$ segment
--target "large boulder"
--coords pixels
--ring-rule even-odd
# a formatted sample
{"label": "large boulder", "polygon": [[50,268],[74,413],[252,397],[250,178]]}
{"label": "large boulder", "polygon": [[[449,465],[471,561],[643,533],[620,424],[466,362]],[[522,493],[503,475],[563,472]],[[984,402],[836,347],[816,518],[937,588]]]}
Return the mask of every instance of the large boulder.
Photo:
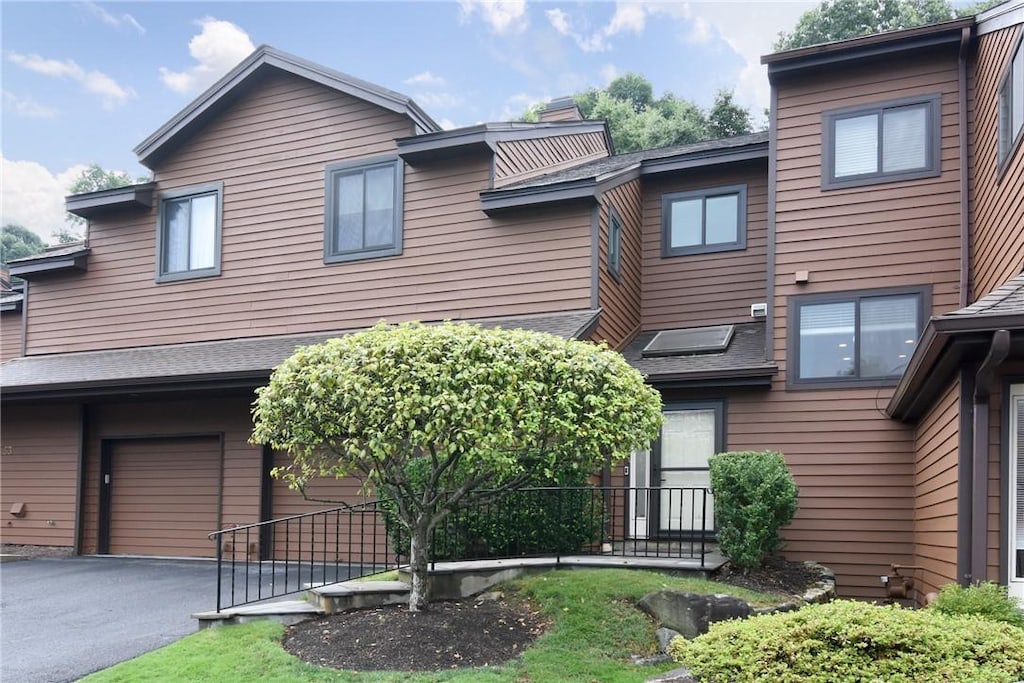
{"label": "large boulder", "polygon": [[679,632],[684,638],[691,639],[707,632],[709,624],[730,619],[745,618],[753,614],[752,608],[745,601],[725,595],[706,595],[668,590],[661,590],[644,596],[638,603],[638,607],[653,618],[660,625]]}

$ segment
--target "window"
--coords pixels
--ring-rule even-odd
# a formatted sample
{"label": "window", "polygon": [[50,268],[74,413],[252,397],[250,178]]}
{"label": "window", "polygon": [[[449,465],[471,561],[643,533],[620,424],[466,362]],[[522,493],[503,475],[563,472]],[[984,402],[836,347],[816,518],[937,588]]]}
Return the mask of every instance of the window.
{"label": "window", "polygon": [[162,193],[160,198],[157,237],[157,281],[162,282],[219,275],[221,264],[221,210],[223,187],[220,183],[172,190]]}
{"label": "window", "polygon": [[925,296],[921,290],[876,290],[861,293],[820,295],[795,297],[790,300],[790,376],[792,381],[803,383],[832,384],[862,381],[877,383],[895,380],[902,374],[915,348],[921,331]]}
{"label": "window", "polygon": [[620,219],[614,207],[610,207],[609,227],[608,260],[608,269],[617,280],[621,273],[622,227]]}
{"label": "window", "polygon": [[826,112],[823,119],[823,189],[935,176],[940,173],[938,123],[941,102],[939,94],[926,97],[894,101],[867,107],[850,108]]}
{"label": "window", "polygon": [[662,201],[662,257],[743,249],[746,245],[746,185],[738,185],[691,192],[677,193],[664,195]]}
{"label": "window", "polygon": [[1004,165],[1020,138],[1024,125],[1024,42],[1018,42],[1000,89],[999,96],[999,165]]}
{"label": "window", "polygon": [[337,262],[401,254],[402,196],[403,177],[401,160],[388,159],[382,161],[334,164],[326,169],[325,224],[325,262]]}

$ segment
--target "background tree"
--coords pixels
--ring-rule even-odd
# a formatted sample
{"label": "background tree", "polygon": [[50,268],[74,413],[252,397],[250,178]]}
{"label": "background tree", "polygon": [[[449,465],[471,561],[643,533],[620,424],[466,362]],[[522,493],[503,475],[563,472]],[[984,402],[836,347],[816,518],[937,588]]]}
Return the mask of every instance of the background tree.
{"label": "background tree", "polygon": [[23,226],[15,224],[6,224],[0,231],[0,262],[5,267],[9,261],[37,254],[45,250],[46,245],[38,235]]}
{"label": "background tree", "polygon": [[[380,324],[370,330],[300,349],[275,369],[268,385],[257,391],[252,441],[291,453],[292,464],[274,472],[298,489],[315,476],[360,476],[380,497],[391,501],[410,536],[411,611],[426,608],[430,531],[455,510],[498,497],[523,485],[532,474],[571,464],[590,473],[607,460],[621,460],[656,436],[661,420],[660,397],[619,354],[593,344],[525,331],[485,330],[470,324],[449,323],[433,326],[409,323],[397,327]],[[413,461],[429,465],[415,481],[409,475]]]}
{"label": "background tree", "polygon": [[[126,173],[119,171],[109,171],[94,163],[82,171],[69,188],[69,194],[79,194],[123,187],[150,180],[144,177],[134,178]],[[53,235],[58,244],[65,244],[81,240],[81,235],[66,227],[54,231]],[[79,226],[84,225],[85,219],[68,212],[66,219],[69,223]]]}
{"label": "background tree", "polygon": [[817,7],[804,13],[792,31],[780,33],[773,47],[778,51],[887,31],[901,29],[948,20],[954,18],[954,10],[948,0],[826,0]]}
{"label": "background tree", "polygon": [[707,134],[709,139],[724,138],[749,133],[752,127],[750,114],[748,110],[737,105],[733,100],[733,92],[722,89],[716,95],[714,103],[707,116]]}

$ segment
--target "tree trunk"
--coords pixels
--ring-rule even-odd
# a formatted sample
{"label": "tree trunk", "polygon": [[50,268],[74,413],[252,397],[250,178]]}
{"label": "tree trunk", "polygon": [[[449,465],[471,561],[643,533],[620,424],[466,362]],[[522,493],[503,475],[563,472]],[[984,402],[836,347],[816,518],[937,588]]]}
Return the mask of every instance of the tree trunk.
{"label": "tree trunk", "polygon": [[409,564],[412,582],[409,600],[409,611],[414,612],[426,610],[429,604],[428,585],[428,528],[425,520],[417,520],[410,530],[411,541],[410,546],[410,560]]}

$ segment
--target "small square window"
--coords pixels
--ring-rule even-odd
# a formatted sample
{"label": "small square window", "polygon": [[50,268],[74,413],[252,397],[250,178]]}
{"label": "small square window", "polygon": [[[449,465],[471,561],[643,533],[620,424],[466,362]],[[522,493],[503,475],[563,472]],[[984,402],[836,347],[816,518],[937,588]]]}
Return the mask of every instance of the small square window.
{"label": "small square window", "polygon": [[1024,40],[1018,43],[1007,69],[999,91],[999,115],[998,158],[1000,166],[1005,166],[1006,161],[1021,138],[1024,131]]}
{"label": "small square window", "polygon": [[336,164],[327,168],[325,178],[325,262],[347,261],[400,254],[402,245],[402,167],[400,159],[389,159],[384,161]]}
{"label": "small square window", "polygon": [[875,292],[797,297],[791,300],[791,380],[801,383],[832,384],[862,381],[887,383],[895,380],[903,373],[916,346],[922,325],[924,294],[918,290],[897,292]]}
{"label": "small square window", "polygon": [[714,188],[695,192],[665,194],[662,201],[662,257],[692,254],[744,249],[746,244],[746,185]]}
{"label": "small square window", "polygon": [[168,191],[161,193],[158,212],[157,243],[157,282],[163,282],[220,275],[221,237],[221,220],[223,185],[218,183]]}
{"label": "small square window", "polygon": [[609,212],[608,265],[608,269],[617,279],[621,273],[622,245],[622,228],[621,221],[614,207],[610,207]]}
{"label": "small square window", "polygon": [[822,185],[823,189],[935,176],[940,174],[938,120],[941,101],[938,95],[922,98],[896,101],[863,107],[851,108],[826,112],[823,119],[823,170]]}

